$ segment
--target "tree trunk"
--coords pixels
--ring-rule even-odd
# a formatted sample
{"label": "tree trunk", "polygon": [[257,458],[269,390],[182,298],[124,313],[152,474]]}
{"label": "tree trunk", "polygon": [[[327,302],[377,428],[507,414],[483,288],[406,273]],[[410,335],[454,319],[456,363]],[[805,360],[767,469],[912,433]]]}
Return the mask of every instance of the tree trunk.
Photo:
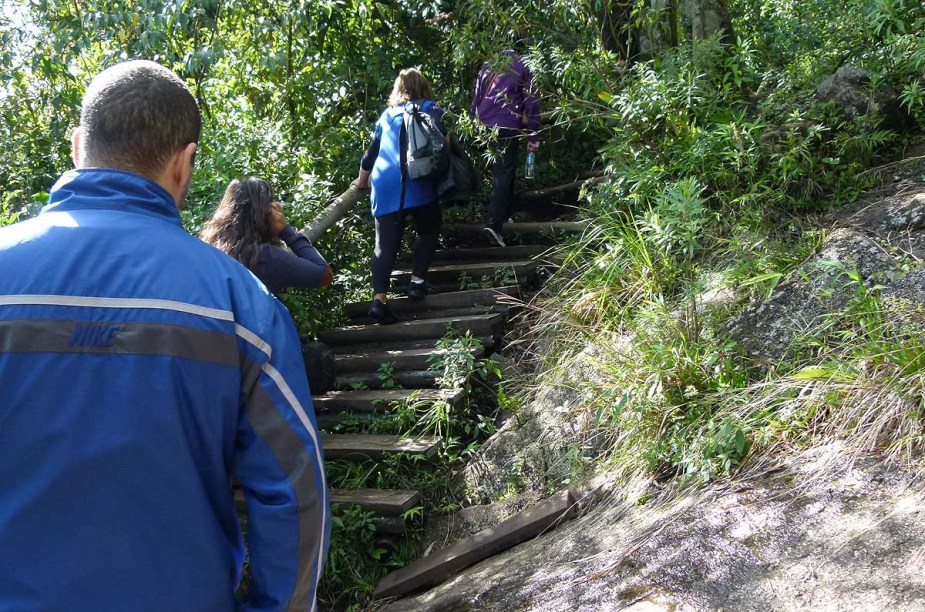
{"label": "tree trunk", "polygon": [[732,44],[734,40],[734,33],[725,0],[683,0],[682,8],[685,20],[690,29],[691,37],[695,40],[707,38],[719,32],[719,41],[725,45]]}
{"label": "tree trunk", "polygon": [[639,55],[641,59],[649,59],[659,56],[662,51],[675,47],[679,43],[678,28],[678,15],[677,0],[649,0],[646,6],[643,22],[643,27],[639,29],[637,36],[639,40]]}

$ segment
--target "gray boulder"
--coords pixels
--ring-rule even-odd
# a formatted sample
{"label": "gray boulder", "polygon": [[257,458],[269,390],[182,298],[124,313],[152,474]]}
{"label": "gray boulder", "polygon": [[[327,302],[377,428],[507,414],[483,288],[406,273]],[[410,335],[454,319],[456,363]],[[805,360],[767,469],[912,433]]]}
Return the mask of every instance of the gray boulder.
{"label": "gray boulder", "polygon": [[870,74],[864,70],[851,65],[844,65],[823,80],[816,90],[816,98],[822,101],[832,102],[850,118],[876,113],[884,116],[884,125],[889,129],[901,131],[909,124],[908,115],[898,102],[898,92],[888,87],[873,88]]}
{"label": "gray boulder", "polygon": [[760,364],[771,365],[798,349],[794,341],[820,324],[826,316],[838,316],[856,293],[858,286],[845,273],[856,270],[866,287],[881,286],[885,310],[895,309],[900,316],[925,305],[925,271],[921,264],[925,256],[925,184],[904,180],[885,187],[871,196],[838,212],[825,221],[834,227],[816,255],[788,275],[767,300],[752,305],[732,320],[727,328],[747,357]]}
{"label": "gray boulder", "polygon": [[771,365],[798,349],[794,341],[822,323],[824,316],[840,312],[855,293],[856,286],[846,273],[856,270],[866,284],[885,284],[898,275],[899,271],[895,262],[875,240],[854,229],[842,228],[831,233],[817,254],[790,274],[787,281],[779,285],[769,299],[748,308],[730,323],[729,331],[747,357],[760,364]]}

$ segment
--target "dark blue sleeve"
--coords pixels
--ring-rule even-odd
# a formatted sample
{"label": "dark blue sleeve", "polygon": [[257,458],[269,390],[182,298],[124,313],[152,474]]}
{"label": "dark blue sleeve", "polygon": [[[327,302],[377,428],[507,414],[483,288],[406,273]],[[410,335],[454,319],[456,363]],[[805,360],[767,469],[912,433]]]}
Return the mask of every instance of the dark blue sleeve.
{"label": "dark blue sleeve", "polygon": [[275,293],[289,287],[308,288],[319,288],[329,265],[306,237],[288,225],[279,236],[293,252],[291,253],[271,245],[263,245],[254,273]]}
{"label": "dark blue sleeve", "polygon": [[367,150],[361,160],[361,168],[367,172],[372,171],[380,149],[380,141],[378,136],[374,136]]}
{"label": "dark blue sleeve", "polygon": [[435,104],[427,111],[432,118],[436,126],[445,137],[448,132],[443,120],[446,111]]}
{"label": "dark blue sleeve", "polygon": [[380,122],[377,122],[375,130],[372,139],[368,148],[361,160],[361,168],[365,171],[370,172],[373,168],[379,153],[381,138],[381,126]]}

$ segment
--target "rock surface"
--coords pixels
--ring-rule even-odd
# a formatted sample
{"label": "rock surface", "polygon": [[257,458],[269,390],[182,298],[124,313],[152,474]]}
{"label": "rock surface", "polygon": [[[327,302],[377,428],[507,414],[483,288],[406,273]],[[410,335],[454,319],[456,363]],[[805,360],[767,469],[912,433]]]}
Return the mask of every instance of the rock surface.
{"label": "rock surface", "polygon": [[663,505],[655,501],[634,508],[606,502],[567,526],[481,563],[427,593],[386,605],[384,611],[534,610],[539,611],[602,610],[840,610],[925,610],[925,489],[912,473],[889,470],[872,463],[830,471],[828,480],[811,478],[814,462],[824,460],[818,452],[793,458],[769,475],[728,488],[711,488]]}
{"label": "rock surface", "polygon": [[838,107],[850,118],[876,113],[883,117],[885,128],[901,131],[907,127],[908,115],[898,102],[898,93],[888,88],[875,89],[872,85],[870,74],[864,70],[851,65],[843,65],[821,82],[816,91],[817,99],[834,103]]}
{"label": "rock surface", "polygon": [[825,220],[831,228],[818,253],[791,272],[775,289],[770,298],[748,308],[727,327],[746,357],[758,363],[771,365],[795,351],[794,340],[821,324],[826,316],[838,316],[859,287],[846,273],[856,270],[867,287],[881,286],[883,296],[906,299],[905,307],[925,305],[925,288],[921,283],[923,272],[917,269],[925,254],[925,166],[918,164],[906,169],[907,175]]}

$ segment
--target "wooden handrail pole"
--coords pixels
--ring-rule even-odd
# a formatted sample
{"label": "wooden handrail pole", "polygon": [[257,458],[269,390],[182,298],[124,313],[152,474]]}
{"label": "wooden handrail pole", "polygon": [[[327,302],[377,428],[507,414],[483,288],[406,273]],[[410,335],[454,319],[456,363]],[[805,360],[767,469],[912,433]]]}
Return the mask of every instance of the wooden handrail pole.
{"label": "wooden handrail pole", "polygon": [[324,211],[310,224],[299,231],[313,242],[319,238],[326,231],[340,221],[369,191],[358,189],[351,185],[348,189],[339,196],[333,199]]}
{"label": "wooden handrail pole", "polygon": [[585,178],[572,182],[536,190],[519,192],[515,195],[521,199],[533,199],[551,196],[561,192],[576,191],[586,185],[591,185],[598,182],[603,181],[606,177],[602,175],[598,175]]}

